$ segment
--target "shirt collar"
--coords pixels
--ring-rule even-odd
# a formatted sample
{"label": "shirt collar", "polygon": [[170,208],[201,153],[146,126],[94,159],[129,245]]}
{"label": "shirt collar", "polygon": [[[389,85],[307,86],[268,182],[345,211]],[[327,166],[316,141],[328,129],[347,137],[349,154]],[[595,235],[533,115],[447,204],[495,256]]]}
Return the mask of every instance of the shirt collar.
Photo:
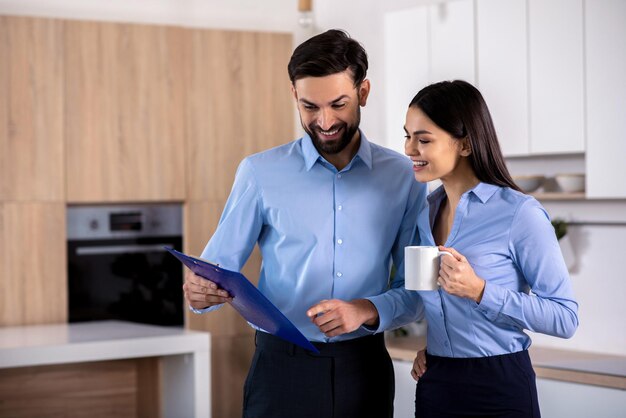
{"label": "shirt collar", "polygon": [[468,192],[474,194],[483,203],[485,203],[502,187],[495,185],[481,182]]}
{"label": "shirt collar", "polygon": [[[306,169],[308,172],[319,159],[323,158],[319,153],[313,144],[312,140],[308,134],[305,134],[302,139],[302,150]],[[371,171],[372,167],[372,154],[371,145],[361,130],[360,133],[360,143],[359,148],[355,156],[348,166],[349,168],[358,157]]]}
{"label": "shirt collar", "polygon": [[[496,185],[480,182],[474,188],[469,190],[466,194],[471,193],[473,194],[483,203],[487,202],[501,187]],[[445,191],[443,186],[439,186],[436,190],[429,194],[427,198],[429,203],[437,202],[442,200],[445,196]]]}

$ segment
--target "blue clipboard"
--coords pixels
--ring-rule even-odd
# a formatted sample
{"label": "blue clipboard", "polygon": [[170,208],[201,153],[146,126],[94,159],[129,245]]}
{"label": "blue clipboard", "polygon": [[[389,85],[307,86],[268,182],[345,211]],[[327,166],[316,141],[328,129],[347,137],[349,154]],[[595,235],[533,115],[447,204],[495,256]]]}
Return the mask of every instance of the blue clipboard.
{"label": "blue clipboard", "polygon": [[265,331],[315,353],[319,354],[318,350],[276,306],[269,300],[241,273],[225,269],[200,259],[182,253],[171,248],[164,247],[174,256],[197,275],[216,283],[233,297],[231,304],[248,322]]}

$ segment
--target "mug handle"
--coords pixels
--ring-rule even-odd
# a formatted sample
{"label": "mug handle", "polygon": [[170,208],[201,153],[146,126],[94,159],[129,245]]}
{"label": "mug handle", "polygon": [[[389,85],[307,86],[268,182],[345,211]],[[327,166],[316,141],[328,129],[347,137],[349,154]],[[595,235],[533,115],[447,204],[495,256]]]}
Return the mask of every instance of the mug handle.
{"label": "mug handle", "polygon": [[438,251],[438,256],[447,255],[454,257],[452,253],[447,251]]}

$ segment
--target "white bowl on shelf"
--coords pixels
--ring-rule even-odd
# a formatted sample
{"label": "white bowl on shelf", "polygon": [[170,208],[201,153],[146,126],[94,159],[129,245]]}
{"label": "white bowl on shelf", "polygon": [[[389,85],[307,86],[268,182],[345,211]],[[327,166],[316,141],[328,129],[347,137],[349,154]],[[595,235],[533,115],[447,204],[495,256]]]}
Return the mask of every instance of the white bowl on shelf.
{"label": "white bowl on shelf", "polygon": [[585,175],[578,173],[564,173],[562,174],[556,174],[554,177],[556,183],[561,191],[567,193],[574,193],[583,192],[585,189]]}
{"label": "white bowl on shelf", "polygon": [[535,191],[542,185],[545,178],[543,175],[520,175],[516,176],[513,176],[513,180],[522,191],[526,193],[530,193]]}

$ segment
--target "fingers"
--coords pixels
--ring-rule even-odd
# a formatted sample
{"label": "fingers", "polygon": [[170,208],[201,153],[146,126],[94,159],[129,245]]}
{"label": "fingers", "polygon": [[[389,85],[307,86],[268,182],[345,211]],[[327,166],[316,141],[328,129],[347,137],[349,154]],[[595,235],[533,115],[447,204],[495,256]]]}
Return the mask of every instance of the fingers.
{"label": "fingers", "polygon": [[426,359],[425,350],[420,350],[416,355],[411,372],[411,376],[412,376],[414,380],[418,381],[422,377],[426,370]]}
{"label": "fingers", "polygon": [[[464,262],[466,261],[465,257],[456,250],[454,248],[450,247],[438,246],[439,251],[445,251],[450,252],[455,260],[460,262]],[[450,259],[452,257],[446,257],[446,255],[441,256],[442,262],[446,259]]]}
{"label": "fingers", "polygon": [[310,308],[307,313],[313,323],[328,337],[332,337],[344,334],[354,330],[351,328],[349,304],[343,301],[337,300],[323,300]]}
{"label": "fingers", "polygon": [[322,300],[317,304],[313,306],[307,310],[306,315],[310,318],[314,318],[319,315],[331,310],[334,305],[330,301],[326,300]]}
{"label": "fingers", "polygon": [[191,271],[187,271],[185,275],[185,282],[183,285],[183,289],[185,297],[190,306],[196,309],[203,309],[215,305],[225,303],[232,301],[231,295],[225,290],[220,288],[213,282],[200,277],[196,275]]}

